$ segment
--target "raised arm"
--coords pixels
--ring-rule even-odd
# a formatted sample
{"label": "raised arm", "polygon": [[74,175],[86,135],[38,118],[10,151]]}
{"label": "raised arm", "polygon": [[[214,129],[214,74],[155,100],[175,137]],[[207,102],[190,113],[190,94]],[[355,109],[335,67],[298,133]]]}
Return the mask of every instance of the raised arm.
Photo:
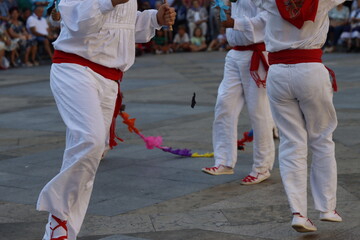
{"label": "raised arm", "polygon": [[146,10],[142,12],[137,11],[137,16],[135,30],[136,30],[135,35],[135,40],[137,43],[141,43],[150,41],[155,34],[155,29],[160,29],[164,25],[173,25],[175,20],[176,14],[174,8],[170,8],[166,3],[160,6],[159,10]]}

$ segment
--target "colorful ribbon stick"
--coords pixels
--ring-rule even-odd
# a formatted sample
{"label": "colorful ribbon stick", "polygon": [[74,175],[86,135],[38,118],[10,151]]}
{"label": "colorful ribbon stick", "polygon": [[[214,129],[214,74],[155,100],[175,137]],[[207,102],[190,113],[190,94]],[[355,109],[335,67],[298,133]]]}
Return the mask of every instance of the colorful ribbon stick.
{"label": "colorful ribbon stick", "polygon": [[213,8],[219,7],[220,11],[220,20],[222,21],[226,21],[227,19],[226,15],[225,10],[228,10],[229,8],[229,6],[225,5],[225,3],[221,0],[215,0],[213,3],[212,9]]}
{"label": "colorful ribbon stick", "polygon": [[47,8],[46,6],[46,11],[50,8],[55,4],[55,8],[58,13],[59,11],[58,6],[60,2],[60,0],[49,0],[48,3]]}
{"label": "colorful ribbon stick", "polygon": [[[142,138],[146,145],[146,149],[152,149],[156,148],[160,149],[165,152],[184,157],[210,158],[214,156],[214,153],[209,153],[200,154],[196,152],[192,153],[191,149],[175,149],[171,147],[162,146],[163,140],[161,136],[149,136],[147,137],[142,134],[139,129],[135,128],[135,124],[136,118],[130,118],[129,114],[123,111],[118,114],[123,118],[123,123],[127,125],[129,132],[135,133]],[[251,142],[253,139],[253,132],[252,130],[244,133],[244,138],[237,142],[239,150],[244,150],[245,142]]]}
{"label": "colorful ribbon stick", "polygon": [[253,140],[253,131],[252,128],[249,132],[245,132],[242,139],[237,141],[238,150],[245,150],[244,147],[245,146],[245,142],[252,142]]}

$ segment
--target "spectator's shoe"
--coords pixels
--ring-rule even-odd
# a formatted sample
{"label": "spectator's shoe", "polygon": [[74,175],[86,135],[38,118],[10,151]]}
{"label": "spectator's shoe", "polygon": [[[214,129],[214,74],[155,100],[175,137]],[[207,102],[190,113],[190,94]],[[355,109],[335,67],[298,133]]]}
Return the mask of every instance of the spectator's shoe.
{"label": "spectator's shoe", "polygon": [[203,168],[202,167],[202,171],[205,173],[212,175],[217,175],[234,174],[234,172],[233,168],[222,165],[217,166],[219,167]]}
{"label": "spectator's shoe", "polygon": [[241,184],[243,185],[247,185],[256,184],[261,182],[269,178],[271,175],[268,169],[266,172],[260,173],[251,173],[243,179],[242,178]]}
{"label": "spectator's shoe", "polygon": [[49,221],[46,226],[45,234],[42,240],[68,240],[68,236],[67,221],[64,221],[50,214]]}
{"label": "spectator's shoe", "polygon": [[39,62],[35,61],[33,63],[34,66],[39,66]]}
{"label": "spectator's shoe", "polygon": [[298,232],[304,233],[307,232],[315,232],[317,229],[315,225],[313,224],[309,218],[303,216],[299,213],[295,213],[293,214],[292,227]]}
{"label": "spectator's shoe", "polygon": [[34,65],[32,63],[28,62],[23,64],[25,65],[23,66],[28,67],[32,67]]}
{"label": "spectator's shoe", "polygon": [[320,212],[320,220],[323,221],[337,222],[341,222],[342,220],[341,216],[338,214],[336,210],[332,210],[334,211],[326,212]]}

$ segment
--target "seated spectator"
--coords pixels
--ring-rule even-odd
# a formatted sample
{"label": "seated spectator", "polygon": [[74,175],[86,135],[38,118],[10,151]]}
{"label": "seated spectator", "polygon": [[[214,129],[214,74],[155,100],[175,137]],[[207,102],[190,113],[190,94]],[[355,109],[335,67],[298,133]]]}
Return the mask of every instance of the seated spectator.
{"label": "seated spectator", "polygon": [[229,46],[226,38],[226,29],[223,27],[220,28],[220,32],[217,37],[217,38],[211,41],[207,50],[210,51],[216,50],[223,51],[227,50]]}
{"label": "seated spectator", "polygon": [[38,45],[41,44],[43,45],[45,50],[51,59],[53,55],[53,53],[50,44],[50,40],[51,40],[55,39],[49,34],[49,26],[46,19],[43,16],[44,8],[41,6],[36,6],[34,12],[27,20],[26,26],[28,30],[36,41]]}
{"label": "seated spectator", "polygon": [[172,49],[176,52],[190,51],[190,40],[189,36],[186,31],[186,27],[182,25],[178,27],[178,33],[175,35],[172,46]]}
{"label": "seated spectator", "polygon": [[[29,67],[30,67],[34,64],[30,63],[29,58],[30,52],[34,52],[33,53],[32,55],[36,54],[36,42],[32,39],[31,35],[27,32],[25,27],[21,21],[19,21],[19,11],[17,7],[9,9],[10,15],[10,19],[7,25],[7,29],[9,34],[11,38],[16,40],[18,44],[20,52],[20,55],[23,56],[23,64]],[[11,63],[16,66],[18,65],[15,61],[15,56],[11,56]]]}
{"label": "seated spectator", "polygon": [[5,54],[5,48],[6,44],[5,43],[0,36],[0,70],[4,70],[8,68],[9,66],[8,60],[6,59]]}
{"label": "seated spectator", "polygon": [[187,14],[187,18],[190,35],[190,37],[192,37],[194,32],[195,27],[200,27],[204,36],[206,36],[207,30],[207,26],[208,14],[206,8],[200,6],[199,1],[197,0],[193,0],[192,3],[192,8],[188,9]]}
{"label": "seated spectator", "polygon": [[341,36],[341,40],[342,38],[347,44],[347,52],[350,52],[354,50],[357,52],[360,51],[360,0],[358,0],[354,2],[358,2],[357,8],[353,10],[352,11],[350,15],[350,23],[351,25],[346,29],[344,31]]}
{"label": "seated spectator", "polygon": [[58,36],[60,33],[61,16],[60,12],[56,9],[55,5],[55,1],[54,0],[54,4],[47,9],[47,15],[49,15],[48,20],[50,36],[52,36],[53,40],[55,40]]}
{"label": "seated spectator", "polygon": [[348,24],[349,14],[349,9],[342,4],[344,3],[340,4],[329,12],[330,24],[326,46],[326,47],[323,52],[331,52],[335,51],[339,40],[342,33]]}
{"label": "seated spectator", "polygon": [[171,7],[172,7],[175,9],[176,13],[176,17],[175,22],[173,26],[174,32],[177,33],[178,31],[178,27],[182,25],[188,26],[187,19],[186,20],[187,13],[187,9],[185,5],[183,3],[184,0],[176,0],[172,3]]}
{"label": "seated spectator", "polygon": [[3,49],[4,47],[4,50],[10,53],[11,61],[10,65],[11,64],[14,67],[18,66],[17,65],[16,60],[17,56],[17,46],[18,48],[17,40],[11,39],[11,38],[8,33],[6,28],[5,23],[1,24],[0,25],[0,42],[1,40],[4,44]]}
{"label": "seated spectator", "polygon": [[8,21],[9,19],[9,10],[8,5],[5,0],[0,0],[0,24],[4,24],[3,23]]}
{"label": "seated spectator", "polygon": [[206,50],[207,47],[205,38],[203,35],[202,30],[200,27],[196,27],[194,30],[193,36],[191,39],[191,41],[190,48],[192,52],[197,52]]}
{"label": "seated spectator", "polygon": [[153,49],[156,54],[169,53],[170,45],[169,47],[168,41],[165,35],[165,33],[163,29],[159,29],[161,30],[156,30],[156,33],[152,41],[153,43]]}
{"label": "seated spectator", "polygon": [[20,14],[19,21],[21,21],[24,25],[25,27],[26,25],[27,20],[32,14],[32,12],[30,8],[26,8],[22,10]]}

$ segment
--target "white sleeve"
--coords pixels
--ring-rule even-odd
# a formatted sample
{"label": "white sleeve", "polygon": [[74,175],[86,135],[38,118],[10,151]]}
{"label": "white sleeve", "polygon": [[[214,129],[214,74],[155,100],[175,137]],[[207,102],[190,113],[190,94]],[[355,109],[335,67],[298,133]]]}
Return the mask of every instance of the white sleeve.
{"label": "white sleeve", "polygon": [[261,11],[254,17],[250,18],[246,16],[239,18],[235,18],[234,21],[234,30],[241,31],[242,33],[245,37],[253,42],[260,42],[258,41],[264,38],[264,32],[267,15],[267,11]]}
{"label": "white sleeve", "polygon": [[33,17],[29,17],[26,23],[28,29],[29,29],[36,26],[35,21],[34,23],[34,18]]}
{"label": "white sleeve", "polygon": [[160,29],[161,27],[158,23],[156,13],[157,15],[157,10],[146,10],[142,12],[138,11],[137,14],[135,29],[135,42],[138,43],[145,43],[149,41],[154,37],[155,33],[155,29]]}
{"label": "white sleeve", "polygon": [[344,2],[346,1],[344,0],[319,0],[319,5],[322,4],[326,11],[330,11],[331,9]]}
{"label": "white sleeve", "polygon": [[188,34],[186,33],[185,32],[184,41],[185,42],[190,42],[190,39]]}
{"label": "white sleeve", "polygon": [[114,9],[111,0],[62,0],[59,4],[59,9],[63,22],[71,33],[75,35],[85,35],[97,32],[99,31],[103,24],[103,15],[108,12]]}
{"label": "white sleeve", "polygon": [[173,43],[179,43],[180,41],[180,39],[179,34],[176,34],[173,40]]}

